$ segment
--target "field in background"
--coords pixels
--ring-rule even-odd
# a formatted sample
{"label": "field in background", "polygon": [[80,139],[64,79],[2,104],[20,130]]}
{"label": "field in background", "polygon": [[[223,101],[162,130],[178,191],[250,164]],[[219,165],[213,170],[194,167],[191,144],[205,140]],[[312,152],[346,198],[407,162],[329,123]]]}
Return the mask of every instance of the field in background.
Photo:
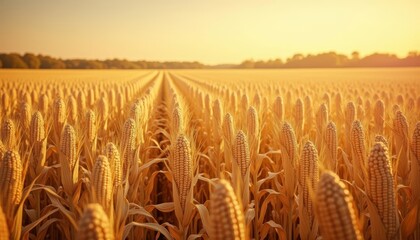
{"label": "field in background", "polygon": [[1,124],[0,165],[0,238],[27,239],[147,239],[160,237],[171,239],[315,239],[321,236],[325,239],[420,239],[420,68],[360,69],[221,70],[0,70],[0,120]]}

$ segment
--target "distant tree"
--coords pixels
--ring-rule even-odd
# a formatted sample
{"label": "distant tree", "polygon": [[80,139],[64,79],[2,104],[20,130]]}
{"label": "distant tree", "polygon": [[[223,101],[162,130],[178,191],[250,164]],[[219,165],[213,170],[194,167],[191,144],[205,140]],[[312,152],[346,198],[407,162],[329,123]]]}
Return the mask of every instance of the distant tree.
{"label": "distant tree", "polygon": [[246,60],[239,65],[239,68],[255,68],[255,64],[254,60],[250,59],[252,60]]}
{"label": "distant tree", "polygon": [[11,53],[13,54],[0,54],[0,60],[2,61],[3,67],[4,68],[22,68],[20,69],[28,68],[28,67],[24,61],[22,59],[19,54]]}
{"label": "distant tree", "polygon": [[40,68],[43,69],[62,69],[66,68],[66,64],[62,61],[59,59],[52,58],[48,56],[41,56],[41,55],[37,57],[39,57],[41,62]]}
{"label": "distant tree", "polygon": [[360,55],[359,52],[355,51],[353,51],[351,55],[353,57],[351,59],[354,61],[358,61],[360,59]]}
{"label": "distant tree", "polygon": [[365,67],[395,67],[400,66],[403,64],[397,56],[392,54],[388,54],[374,53],[363,58],[358,61],[356,66]]}
{"label": "distant tree", "polygon": [[41,62],[38,57],[33,54],[29,53],[25,53],[27,54],[24,54],[23,59],[27,66],[32,69],[39,69],[41,65]]}
{"label": "distant tree", "polygon": [[3,66],[3,64],[1,60],[0,61],[0,68],[4,67]]}
{"label": "distant tree", "polygon": [[413,67],[414,66],[420,66],[420,53],[416,51],[410,51],[407,56],[407,57],[401,60],[402,61],[402,65],[407,66]]}

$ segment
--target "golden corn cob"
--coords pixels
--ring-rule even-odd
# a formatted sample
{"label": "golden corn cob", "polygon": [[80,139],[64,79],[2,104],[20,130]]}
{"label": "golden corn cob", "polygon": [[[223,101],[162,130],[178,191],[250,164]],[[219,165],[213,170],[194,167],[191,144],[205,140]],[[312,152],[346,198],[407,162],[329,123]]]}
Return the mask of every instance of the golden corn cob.
{"label": "golden corn cob", "polygon": [[173,131],[173,136],[177,136],[178,134],[183,132],[184,130],[184,126],[181,108],[177,107],[173,110],[172,117],[172,126],[171,130]]}
{"label": "golden corn cob", "polygon": [[420,122],[418,122],[417,121],[416,126],[413,132],[412,141],[411,145],[412,149],[413,152],[420,164]]}
{"label": "golden corn cob", "polygon": [[22,173],[23,169],[20,157],[18,153],[12,150],[9,150],[4,153],[3,159],[0,163],[0,196],[2,208],[4,209],[7,220],[9,226],[12,226],[14,216],[14,212],[15,208],[20,202],[22,197],[23,185]]}
{"label": "golden corn cob", "polygon": [[91,184],[93,184],[92,189],[94,197],[94,201],[101,204],[105,209],[109,209],[112,197],[113,186],[112,179],[111,170],[107,156],[101,155],[97,157],[93,168]]}
{"label": "golden corn cob", "polygon": [[46,148],[45,129],[44,121],[42,115],[39,111],[36,111],[32,116],[32,117],[30,125],[30,143],[32,144],[33,150],[32,148],[34,158],[32,162],[31,163],[34,169],[39,168],[39,167],[44,165],[45,160],[41,155],[43,148]]}
{"label": "golden corn cob", "polygon": [[134,164],[135,158],[134,160],[135,155],[136,141],[136,127],[135,120],[131,118],[128,118],[124,124],[123,129],[123,134],[122,138],[121,145],[123,160],[123,178],[124,180],[129,172],[129,166],[131,166]]}
{"label": "golden corn cob", "polygon": [[251,106],[252,107],[249,107],[247,114],[247,133],[250,138],[256,139],[259,133],[259,126],[258,115],[255,108]]}
{"label": "golden corn cob", "polygon": [[307,95],[304,100],[304,104],[305,108],[304,113],[305,111],[305,118],[304,122],[305,122],[304,130],[305,132],[308,131],[308,132],[311,130],[313,122],[313,113],[312,100],[310,96],[308,95]]}
{"label": "golden corn cob", "polygon": [[408,136],[408,124],[407,120],[405,116],[401,111],[397,111],[395,114],[395,117],[393,123],[394,130],[397,136],[405,140]]}
{"label": "golden corn cob", "polygon": [[25,133],[29,131],[29,127],[31,119],[31,105],[25,102],[26,103],[21,104],[20,115],[20,124],[23,129]]}
{"label": "golden corn cob", "polygon": [[[78,104],[76,100],[73,96],[69,96],[67,104],[69,117],[68,115],[68,117],[71,124],[75,124],[78,119]],[[80,109],[80,111],[83,111],[85,109]]]}
{"label": "golden corn cob", "polygon": [[296,173],[297,159],[297,144],[296,137],[292,128],[289,123],[285,122],[283,125],[280,135],[280,142],[282,154],[282,164],[284,169],[285,181],[285,189],[286,193],[289,198],[289,201],[292,201],[293,195],[294,197],[297,181]]}
{"label": "golden corn cob", "polygon": [[388,142],[386,138],[384,136],[380,135],[376,135],[375,138],[375,142],[381,142],[387,146],[388,146]]}
{"label": "golden corn cob", "polygon": [[[78,108],[81,109],[81,110],[86,108],[86,97],[83,91],[79,91],[77,97]],[[123,108],[121,107],[123,106],[118,106],[119,109]]]}
{"label": "golden corn cob", "polygon": [[327,154],[328,158],[327,163],[327,167],[329,170],[336,171],[337,167],[337,161],[338,141],[336,125],[335,126],[334,122],[329,122],[326,128],[325,135],[325,139]]}
{"label": "golden corn cob", "polygon": [[281,133],[280,140],[281,145],[285,148],[287,154],[293,165],[294,166],[296,162],[297,147],[297,143],[295,134],[292,127],[291,127],[289,123],[285,122],[283,125]]}
{"label": "golden corn cob", "polygon": [[116,186],[120,185],[122,182],[122,169],[120,155],[118,150],[116,146],[111,142],[106,144],[106,155],[109,161],[110,167],[112,173],[112,177],[113,185]]}
{"label": "golden corn cob", "polygon": [[3,143],[7,149],[11,149],[15,148],[16,142],[16,130],[14,122],[10,119],[5,119],[2,125],[1,134],[1,139]]}
{"label": "golden corn cob", "polygon": [[[352,125],[355,120],[356,116],[356,111],[355,106],[353,102],[349,102],[346,107],[345,112],[345,132],[346,136],[350,136],[351,134]],[[346,150],[347,152],[351,152],[351,146],[350,141],[346,141],[346,146],[345,144]]]}
{"label": "golden corn cob", "polygon": [[395,117],[393,121],[393,127],[395,148],[398,158],[398,175],[403,178],[403,181],[406,182],[409,171],[409,149],[408,122],[405,116],[402,112],[398,110],[395,114]]}
{"label": "golden corn cob", "polygon": [[213,118],[218,127],[219,126],[222,124],[222,119],[223,113],[221,104],[219,100],[220,99],[216,99],[213,105]]}
{"label": "golden corn cob", "polygon": [[210,215],[211,225],[210,238],[217,240],[242,240],[246,239],[245,224],[244,218],[241,207],[231,186],[228,182],[224,180],[220,180],[215,186],[214,190],[211,196],[211,217]]}
{"label": "golden corn cob", "polygon": [[335,240],[340,239],[345,240],[364,239],[360,231],[356,217],[355,208],[352,196],[344,183],[340,181],[339,177],[334,172],[327,171],[322,174],[317,188],[316,199],[316,216],[320,226],[323,239],[330,240]]}
{"label": "golden corn cob", "polygon": [[303,131],[304,117],[304,109],[302,100],[299,97],[298,100],[296,102],[294,112],[295,127],[297,130],[299,134]]}
{"label": "golden corn cob", "polygon": [[61,128],[64,124],[66,120],[66,106],[64,101],[60,98],[59,98],[55,100],[54,105],[53,117],[55,126],[56,127],[56,131],[60,132],[61,130]]}
{"label": "golden corn cob", "polygon": [[310,223],[311,225],[314,217],[312,200],[310,195],[310,191],[315,190],[317,183],[319,179],[318,166],[318,155],[317,150],[315,146],[311,141],[307,141],[304,146],[300,160],[299,165],[299,197],[303,198],[302,204],[304,205],[300,207],[305,207],[307,212],[303,213],[309,216]]}
{"label": "golden corn cob", "polygon": [[328,108],[326,104],[324,102],[319,108],[319,109],[316,115],[317,129],[320,129],[321,131],[321,133],[329,121],[328,110]]}
{"label": "golden corn cob", "polygon": [[177,138],[172,150],[172,167],[173,177],[175,182],[178,189],[179,196],[182,209],[185,209],[187,197],[190,191],[193,177],[193,165],[191,153],[191,149],[189,140],[187,139],[185,135],[179,135]]}
{"label": "golden corn cob", "polygon": [[274,102],[273,109],[274,114],[276,117],[278,121],[283,121],[284,112],[283,105],[283,99],[279,96],[277,96]]}
{"label": "golden corn cob", "polygon": [[89,204],[84,211],[82,216],[79,222],[79,229],[77,235],[77,240],[112,240],[114,239],[112,227],[108,218],[102,207],[98,204]]}
{"label": "golden corn cob", "polygon": [[353,156],[352,160],[353,164],[353,177],[359,187],[363,186],[364,173],[366,157],[365,156],[366,152],[365,145],[365,137],[362,125],[360,121],[357,120],[353,122],[351,131],[350,140],[352,151]]}
{"label": "golden corn cob", "polygon": [[245,176],[250,164],[250,152],[247,137],[244,132],[241,130],[237,133],[233,147],[233,158],[236,162],[240,170],[242,177],[244,177]]}
{"label": "golden corn cob", "polygon": [[367,191],[370,198],[377,208],[380,217],[384,225],[388,239],[396,239],[399,226],[398,227],[398,222],[395,190],[393,180],[390,160],[387,146],[380,142],[376,142],[372,148],[368,160],[368,164],[367,168],[368,172],[368,186]]}
{"label": "golden corn cob", "polygon": [[30,126],[30,140],[32,144],[40,142],[45,138],[45,127],[43,118],[42,114],[38,111],[36,111],[32,116]]}
{"label": "golden corn cob", "polygon": [[76,138],[76,134],[72,126],[68,124],[66,124],[61,134],[60,147],[60,155],[61,175],[61,179],[64,189],[70,196],[73,192],[73,186],[77,183],[78,179],[78,165],[79,165],[77,157]]}
{"label": "golden corn cob", "polygon": [[97,134],[96,117],[95,113],[92,110],[88,110],[86,114],[87,135],[87,139],[89,143],[95,142],[94,141],[95,139]]}
{"label": "golden corn cob", "polygon": [[49,100],[48,95],[44,94],[43,94],[41,95],[40,96],[38,102],[38,110],[45,115],[48,113]]}
{"label": "golden corn cob", "polygon": [[228,147],[232,145],[233,138],[234,133],[233,118],[231,114],[229,113],[228,112],[225,116],[223,123],[223,132],[225,140],[225,145],[226,143]]}
{"label": "golden corn cob", "polygon": [[411,186],[414,197],[414,199],[420,199],[420,122],[416,122],[416,127],[413,132],[411,144],[411,150],[413,154],[413,157],[411,161],[410,178],[410,186]]}

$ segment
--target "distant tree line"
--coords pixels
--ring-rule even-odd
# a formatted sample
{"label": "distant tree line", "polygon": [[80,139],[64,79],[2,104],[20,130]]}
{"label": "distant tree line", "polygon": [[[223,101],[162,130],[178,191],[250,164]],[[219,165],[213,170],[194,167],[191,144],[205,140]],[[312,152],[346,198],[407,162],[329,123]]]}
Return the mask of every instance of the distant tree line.
{"label": "distant tree line", "polygon": [[14,53],[8,54],[0,54],[0,68],[36,69],[195,69],[204,68],[205,66],[198,62],[168,62],[146,61],[132,61],[121,59],[99,60],[73,59],[65,59],[53,58],[49,56],[39,55],[28,53],[21,55]]}
{"label": "distant tree line", "polygon": [[399,58],[395,55],[391,54],[375,53],[361,58],[359,52],[353,52],[351,57],[333,52],[322,53],[314,55],[310,54],[306,55],[300,54],[295,54],[293,57],[289,58],[284,62],[280,59],[261,61],[247,60],[238,65],[237,68],[329,68],[352,67],[409,67],[420,66],[420,53],[414,51],[409,53],[405,58]]}
{"label": "distant tree line", "polygon": [[214,68],[264,69],[285,68],[332,68],[355,67],[411,67],[420,66],[420,52],[413,51],[408,53],[407,57],[399,58],[394,54],[375,53],[361,58],[359,52],[354,52],[349,56],[332,52],[322,53],[314,55],[310,54],[306,55],[300,54],[296,54],[283,62],[280,58],[272,60],[262,61],[247,60],[237,65],[231,64],[210,66],[197,62],[177,62],[139,61],[132,61],[121,59],[95,60],[77,59],[63,59],[42,55],[37,55],[29,53],[22,55],[14,53],[5,54],[7,53],[0,54],[0,68],[41,69],[191,69]]}

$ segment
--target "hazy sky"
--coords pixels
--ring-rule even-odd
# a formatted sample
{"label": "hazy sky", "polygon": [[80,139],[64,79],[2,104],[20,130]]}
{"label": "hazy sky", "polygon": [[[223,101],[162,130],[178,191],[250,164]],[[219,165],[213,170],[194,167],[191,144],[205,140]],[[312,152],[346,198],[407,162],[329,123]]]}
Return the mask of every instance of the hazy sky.
{"label": "hazy sky", "polygon": [[100,59],[115,58],[158,60],[196,60],[207,64],[224,63],[237,63],[250,58],[259,59],[280,58],[284,59],[298,52],[306,54],[323,52],[332,50],[349,55],[354,50],[358,50],[362,55],[378,51],[395,53],[400,56],[405,56],[409,50],[420,50],[420,0],[356,0],[350,1],[328,0],[297,0],[293,1],[267,0],[210,0],[206,1],[198,0],[152,0],[148,1],[132,0],[70,0],[0,0],[0,52],[29,52],[47,54],[55,57]]}

